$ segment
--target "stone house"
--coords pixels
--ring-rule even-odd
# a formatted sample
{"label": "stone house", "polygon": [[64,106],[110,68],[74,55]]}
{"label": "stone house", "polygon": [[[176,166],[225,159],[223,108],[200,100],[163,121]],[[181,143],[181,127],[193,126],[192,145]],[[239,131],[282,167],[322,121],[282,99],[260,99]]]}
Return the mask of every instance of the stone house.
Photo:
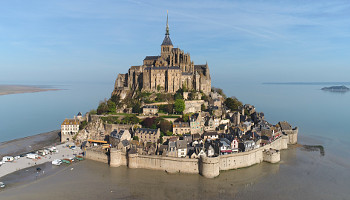
{"label": "stone house", "polygon": [[255,142],[252,140],[246,140],[244,141],[239,143],[239,149],[243,152],[245,152],[255,149]]}
{"label": "stone house", "polygon": [[238,126],[241,122],[241,116],[239,112],[234,112],[232,116],[232,122],[234,126]]}
{"label": "stone house", "polygon": [[61,142],[73,141],[73,137],[78,133],[79,129],[79,121],[76,119],[66,119],[62,122],[61,127]]}
{"label": "stone house", "polygon": [[211,140],[215,140],[219,138],[219,134],[216,132],[205,132],[203,135],[204,140],[209,140],[207,139]]}
{"label": "stone house", "polygon": [[189,133],[191,133],[191,129],[189,123],[187,122],[174,122],[173,125],[173,134],[175,135],[179,135],[179,134],[183,135]]}
{"label": "stone house", "polygon": [[215,151],[214,147],[210,144],[208,144],[206,150],[208,158],[209,157],[213,157],[215,155]]}
{"label": "stone house", "polygon": [[131,135],[129,131],[129,130],[115,130],[112,132],[111,133],[109,137],[109,141],[112,146],[112,147],[116,147],[120,142],[125,140],[127,141],[131,140]]}
{"label": "stone house", "polygon": [[213,115],[217,117],[222,117],[223,113],[222,114],[222,109],[220,107],[216,106],[213,106],[209,107],[209,109],[212,114]]}
{"label": "stone house", "polygon": [[129,140],[123,140],[119,142],[115,147],[118,149],[122,150],[122,152],[126,153],[129,148],[130,150],[130,145],[131,147]]}
{"label": "stone house", "polygon": [[158,112],[158,107],[155,105],[145,105],[143,108],[143,115],[156,115]]}
{"label": "stone house", "polygon": [[220,124],[220,119],[214,116],[209,116],[211,117],[206,117],[205,127],[205,131],[215,131]]}
{"label": "stone house", "polygon": [[204,100],[192,100],[190,101],[185,101],[185,110],[183,112],[184,114],[191,113],[196,113],[201,112],[201,105],[205,103]]}
{"label": "stone house", "polygon": [[202,134],[203,132],[203,127],[201,126],[202,116],[201,118],[201,113],[196,113],[192,115],[189,118],[191,134],[195,134],[197,133]]}
{"label": "stone house", "polygon": [[138,128],[135,131],[134,135],[138,137],[141,144],[142,143],[149,142],[153,143],[157,143],[160,137],[160,131],[159,127],[158,129]]}
{"label": "stone house", "polygon": [[177,157],[177,144],[176,146],[177,141],[175,140],[176,141],[172,140],[170,140],[168,141],[167,156],[170,157]]}
{"label": "stone house", "polygon": [[188,144],[192,143],[192,139],[193,141],[192,137],[193,138],[191,134],[184,134],[183,137],[183,141],[184,139],[187,143]]}

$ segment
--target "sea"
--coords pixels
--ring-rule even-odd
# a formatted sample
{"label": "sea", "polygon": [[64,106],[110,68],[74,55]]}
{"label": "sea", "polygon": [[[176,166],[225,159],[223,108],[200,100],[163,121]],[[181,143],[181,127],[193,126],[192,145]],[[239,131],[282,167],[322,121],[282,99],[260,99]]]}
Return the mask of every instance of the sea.
{"label": "sea", "polygon": [[[314,83],[290,83],[232,82],[228,80],[214,83],[216,87],[222,88],[227,96],[235,96],[244,103],[254,105],[258,112],[264,112],[266,120],[273,124],[283,121],[287,121],[293,126],[299,127],[298,145],[291,146],[281,153],[281,162],[274,164],[263,163],[237,170],[222,171],[219,177],[212,179],[208,179],[196,174],[167,174],[166,172],[141,169],[129,169],[125,167],[110,168],[105,164],[92,161],[85,161],[74,164],[70,170],[62,170],[45,178],[32,183],[8,189],[0,193],[0,199],[60,199],[64,198],[73,199],[81,198],[88,199],[102,198],[107,199],[270,199],[350,199],[350,130],[347,126],[349,122],[350,106],[350,92],[339,93],[320,90],[325,86],[340,85],[349,85],[349,83],[318,82]],[[47,84],[46,86],[62,90],[33,93],[17,94],[0,96],[0,142],[58,129],[65,118],[71,118],[79,112],[84,113],[96,108],[100,101],[110,96],[114,83],[95,83]]]}

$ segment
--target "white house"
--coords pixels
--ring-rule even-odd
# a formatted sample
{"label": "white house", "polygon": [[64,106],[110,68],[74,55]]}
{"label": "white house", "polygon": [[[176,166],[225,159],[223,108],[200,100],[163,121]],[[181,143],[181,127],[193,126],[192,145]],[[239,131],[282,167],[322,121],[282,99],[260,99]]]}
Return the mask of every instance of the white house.
{"label": "white house", "polygon": [[76,119],[65,119],[61,125],[61,142],[72,141],[74,136],[78,133],[79,129],[79,121]]}

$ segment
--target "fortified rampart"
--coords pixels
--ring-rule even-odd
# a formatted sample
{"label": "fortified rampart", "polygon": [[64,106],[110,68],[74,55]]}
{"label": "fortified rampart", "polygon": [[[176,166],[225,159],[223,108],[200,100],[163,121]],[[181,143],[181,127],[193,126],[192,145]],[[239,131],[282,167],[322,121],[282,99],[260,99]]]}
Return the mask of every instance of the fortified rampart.
{"label": "fortified rampart", "polygon": [[[107,154],[106,154],[103,152],[99,150],[93,148],[89,148],[85,150],[86,154],[86,159],[88,159],[100,162],[107,163],[108,163],[108,158]],[[113,157],[113,159],[118,159],[117,157]]]}
{"label": "fortified rampart", "polygon": [[[182,158],[155,156],[157,155],[146,155],[132,154],[126,155],[119,150],[112,148],[110,152],[110,167],[117,167],[122,165],[126,165],[130,168],[139,168],[157,170],[163,170],[170,173],[198,173],[208,178],[213,178],[219,175],[221,170],[228,170],[242,168],[251,166],[255,164],[263,162],[276,163],[280,161],[280,150],[288,148],[287,144],[295,144],[297,141],[297,128],[295,132],[282,136],[271,143],[262,147],[250,151],[233,154],[223,155],[216,157],[201,157],[198,159]],[[87,159],[92,159],[97,161],[108,162],[107,156],[105,155],[99,154],[93,151],[87,151]],[[101,158],[97,157],[101,156]]]}

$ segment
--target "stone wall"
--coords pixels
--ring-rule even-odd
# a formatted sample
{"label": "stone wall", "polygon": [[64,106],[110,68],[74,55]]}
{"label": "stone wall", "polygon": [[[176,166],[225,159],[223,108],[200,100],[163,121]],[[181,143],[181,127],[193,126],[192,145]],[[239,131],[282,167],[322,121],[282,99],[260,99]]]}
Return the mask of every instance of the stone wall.
{"label": "stone wall", "polygon": [[[221,170],[229,170],[252,166],[253,165],[264,161],[272,163],[280,162],[280,149],[286,149],[290,139],[288,135],[284,135],[277,139],[270,144],[264,146],[247,152],[238,153],[234,154],[222,155],[218,157],[201,157],[200,159],[180,158],[156,156],[142,155],[134,154],[126,155],[120,151],[115,149],[111,149],[111,158],[110,167],[117,167],[121,165],[126,165],[130,168],[138,168],[158,170],[163,170],[172,173],[198,173],[208,178],[212,178],[218,176]],[[92,154],[94,158],[98,154]],[[101,160],[109,160],[104,158]]]}
{"label": "stone wall", "polygon": [[168,157],[154,156],[142,155],[132,154],[128,156],[128,167],[131,168],[141,168],[145,169],[162,170],[172,173],[199,173],[198,166],[198,159],[180,158]]}
{"label": "stone wall", "polygon": [[[91,149],[86,149],[86,156],[85,154],[86,159],[88,159],[100,162],[107,163],[108,163],[108,158],[107,154],[106,154],[102,151],[96,149],[90,148]],[[112,158],[115,159],[119,159],[121,158],[115,157]]]}

